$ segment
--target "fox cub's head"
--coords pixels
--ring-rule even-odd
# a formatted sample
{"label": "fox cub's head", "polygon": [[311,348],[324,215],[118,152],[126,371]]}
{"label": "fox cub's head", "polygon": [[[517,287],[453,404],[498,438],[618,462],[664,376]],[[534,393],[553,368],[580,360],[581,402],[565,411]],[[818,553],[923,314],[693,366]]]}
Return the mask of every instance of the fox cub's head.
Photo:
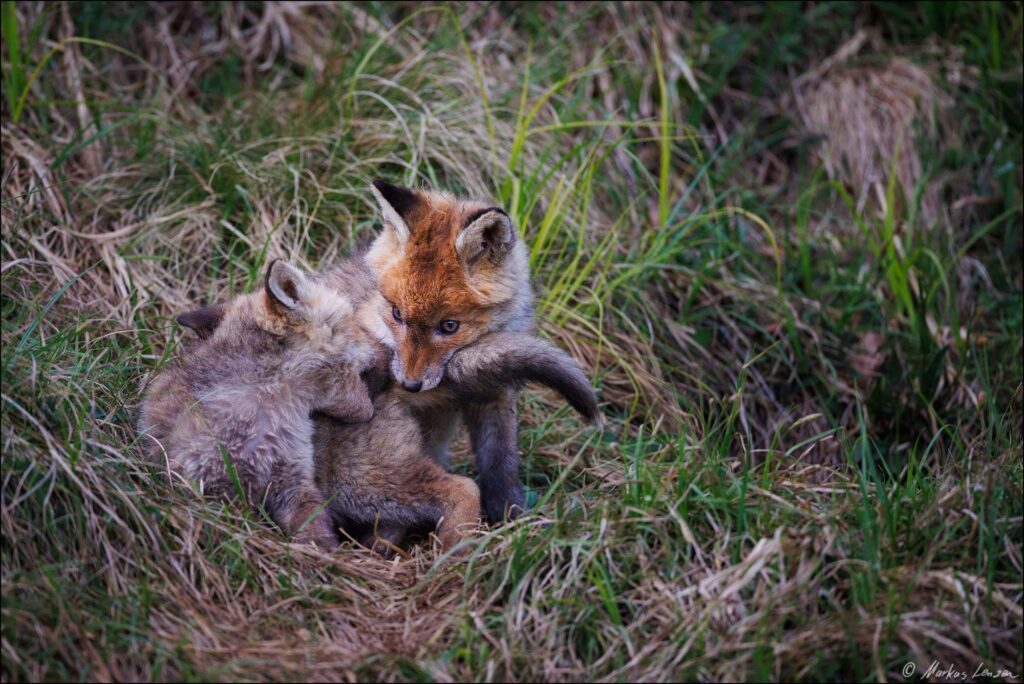
{"label": "fox cub's head", "polygon": [[532,306],[525,251],[507,214],[502,209],[484,203],[457,199],[448,194],[403,188],[374,180],[372,189],[382,211],[384,228],[367,253],[366,260],[378,281],[385,309],[380,313],[394,335],[395,353],[391,373],[408,390],[413,392],[435,388],[444,376],[445,366],[454,352],[493,330],[528,327]]}
{"label": "fox cub's head", "polygon": [[299,352],[358,356],[360,333],[352,302],[347,295],[315,275],[305,273],[283,260],[277,259],[268,266],[262,291],[238,297],[230,302],[201,307],[177,316],[176,320],[180,325],[193,331],[201,341],[217,335],[243,340],[253,326],[279,336],[285,343],[286,348]]}
{"label": "fox cub's head", "polygon": [[308,274],[278,258],[269,265],[265,276],[262,312],[266,316],[260,325],[282,335],[295,350],[315,355],[322,354],[335,357],[352,355],[354,361],[358,355],[358,326],[350,297],[314,274]]}
{"label": "fox cub's head", "polygon": [[353,305],[348,295],[319,276],[305,273],[284,261],[275,259],[267,270],[262,291],[240,296],[227,303],[199,308],[178,316],[179,323],[195,332],[204,345],[220,345],[218,352],[221,357],[235,353],[267,359],[269,354],[276,369],[301,392],[289,393],[289,397],[312,401],[312,408],[342,420],[360,422],[369,420],[373,413],[372,401],[367,387],[359,377],[362,372],[378,365],[376,350],[370,345],[368,336],[359,326]]}

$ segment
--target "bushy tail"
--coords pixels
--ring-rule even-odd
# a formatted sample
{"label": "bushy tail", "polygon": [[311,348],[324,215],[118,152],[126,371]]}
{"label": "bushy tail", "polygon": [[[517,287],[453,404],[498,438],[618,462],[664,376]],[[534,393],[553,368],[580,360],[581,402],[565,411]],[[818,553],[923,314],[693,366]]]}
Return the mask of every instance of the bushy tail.
{"label": "bushy tail", "polygon": [[448,363],[445,372],[445,383],[466,400],[485,399],[501,387],[517,387],[532,381],[546,386],[558,392],[588,421],[596,421],[599,417],[596,397],[588,379],[579,365],[568,354],[542,339],[523,333],[491,333],[472,345],[458,351]]}

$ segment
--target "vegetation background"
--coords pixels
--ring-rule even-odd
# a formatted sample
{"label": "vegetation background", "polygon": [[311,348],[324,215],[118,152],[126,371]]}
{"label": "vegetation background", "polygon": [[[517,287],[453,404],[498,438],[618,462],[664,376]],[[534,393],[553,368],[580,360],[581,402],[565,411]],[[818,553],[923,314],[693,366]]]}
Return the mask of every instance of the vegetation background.
{"label": "vegetation background", "polygon": [[[1018,3],[825,2],[782,4],[2,2],[2,679],[440,680],[898,679],[935,661],[972,673],[978,665],[1022,677],[1022,323],[1022,5]],[[134,425],[141,386],[179,342],[174,313],[251,287],[272,255],[316,266],[330,264],[376,231],[368,182],[373,176],[494,199],[508,209],[527,242],[538,291],[540,329],[591,369],[607,422],[603,433],[584,425],[548,392],[530,389],[521,399],[521,443],[532,514],[474,538],[468,559],[440,565],[428,546],[390,562],[347,547],[332,556],[291,544],[260,521],[193,495],[141,461]],[[457,467],[472,474],[464,439]]]}

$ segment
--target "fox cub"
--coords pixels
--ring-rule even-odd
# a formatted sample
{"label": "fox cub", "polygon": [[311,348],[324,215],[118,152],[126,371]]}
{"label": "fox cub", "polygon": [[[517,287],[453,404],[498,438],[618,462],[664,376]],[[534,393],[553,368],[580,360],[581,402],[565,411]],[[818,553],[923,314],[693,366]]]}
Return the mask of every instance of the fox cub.
{"label": "fox cub", "polygon": [[373,415],[373,403],[360,373],[375,364],[375,347],[356,323],[353,304],[346,295],[317,276],[306,274],[278,259],[268,267],[263,290],[240,296],[219,308],[219,324],[157,375],[150,385],[142,406],[140,428],[148,455],[176,473],[199,483],[205,493],[229,499],[236,494],[240,484],[247,501],[261,505],[279,527],[297,540],[333,548],[338,542],[324,499],[314,482],[312,410],[346,422],[367,422]]}
{"label": "fox cub", "polygon": [[524,511],[525,503],[519,472],[517,397],[514,388],[495,387],[472,402],[459,401],[444,389],[442,381],[452,355],[490,333],[531,333],[534,311],[526,248],[505,211],[487,203],[457,198],[447,193],[400,187],[376,179],[371,187],[380,207],[383,227],[364,257],[381,294],[380,314],[390,333],[392,377],[406,390],[405,401],[415,407],[432,456],[441,463],[446,462],[449,445],[460,418],[466,425],[476,458],[485,516],[494,524]]}

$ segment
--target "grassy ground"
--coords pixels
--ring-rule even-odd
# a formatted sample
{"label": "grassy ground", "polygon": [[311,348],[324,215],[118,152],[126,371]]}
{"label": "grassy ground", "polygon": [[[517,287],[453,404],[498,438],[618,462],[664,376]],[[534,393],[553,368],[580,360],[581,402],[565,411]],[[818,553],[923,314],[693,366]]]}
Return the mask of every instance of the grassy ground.
{"label": "grassy ground", "polygon": [[[973,675],[979,665],[1022,677],[1022,323],[1022,9],[1012,4],[448,5],[3,3],[2,192],[2,671],[4,679],[326,679],[441,680],[898,679],[933,662]],[[521,443],[533,514],[475,538],[468,560],[439,565],[428,547],[391,563],[347,547],[333,556],[293,545],[262,523],[184,492],[142,463],[133,427],[142,383],[176,348],[175,312],[253,286],[269,256],[328,265],[376,230],[368,183],[373,176],[494,198],[507,208],[529,244],[542,330],[591,368],[607,422],[603,433],[584,426],[550,394],[532,389],[522,399]],[[473,472],[464,439],[457,467]]]}

